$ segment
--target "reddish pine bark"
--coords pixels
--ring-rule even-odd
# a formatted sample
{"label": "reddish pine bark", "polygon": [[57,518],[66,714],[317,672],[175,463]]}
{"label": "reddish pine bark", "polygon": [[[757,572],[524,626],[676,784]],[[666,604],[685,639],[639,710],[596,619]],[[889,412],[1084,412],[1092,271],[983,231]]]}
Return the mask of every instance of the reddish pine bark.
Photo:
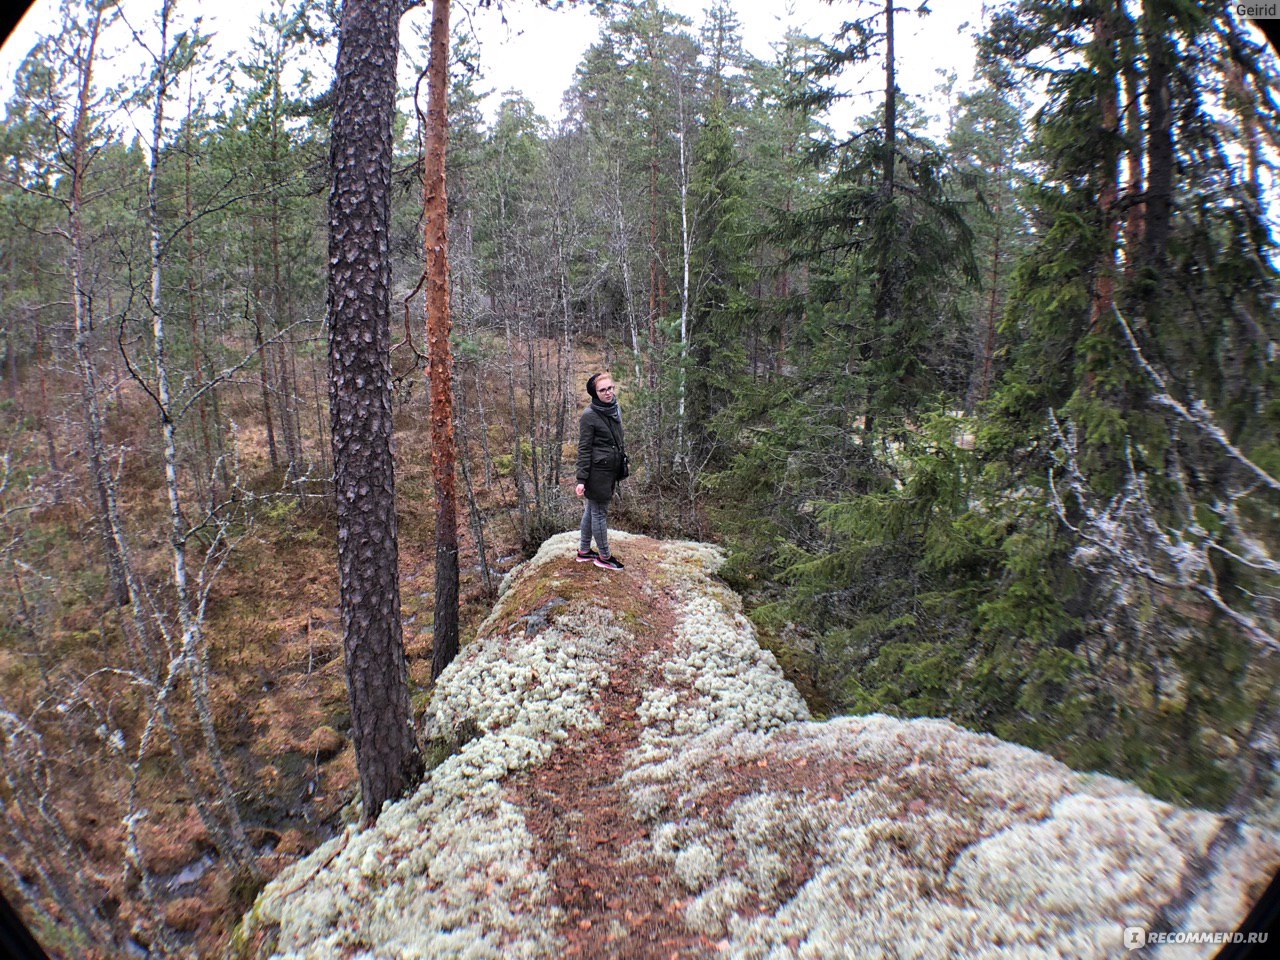
{"label": "reddish pine bark", "polygon": [[459,644],[458,619],[458,549],[455,480],[456,447],[453,418],[452,363],[445,164],[448,136],[447,101],[448,73],[449,0],[433,0],[428,71],[428,107],[423,175],[424,181],[427,346],[432,444],[432,467],[436,506],[436,582],[434,610],[432,677],[437,677],[457,655]]}

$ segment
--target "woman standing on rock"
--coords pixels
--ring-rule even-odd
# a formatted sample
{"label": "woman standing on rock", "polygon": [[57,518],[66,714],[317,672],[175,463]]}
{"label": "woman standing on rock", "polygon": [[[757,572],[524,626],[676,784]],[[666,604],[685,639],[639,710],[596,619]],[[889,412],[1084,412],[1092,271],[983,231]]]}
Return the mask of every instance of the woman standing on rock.
{"label": "woman standing on rock", "polygon": [[[580,545],[576,559],[580,562],[592,562],[607,570],[623,570],[624,564],[609,552],[607,524],[607,509],[617,483],[629,474],[621,417],[614,383],[608,371],[591,375],[585,384],[592,401],[581,416],[576,475],[577,480],[576,495],[585,498]],[[597,549],[590,549],[593,535]]]}

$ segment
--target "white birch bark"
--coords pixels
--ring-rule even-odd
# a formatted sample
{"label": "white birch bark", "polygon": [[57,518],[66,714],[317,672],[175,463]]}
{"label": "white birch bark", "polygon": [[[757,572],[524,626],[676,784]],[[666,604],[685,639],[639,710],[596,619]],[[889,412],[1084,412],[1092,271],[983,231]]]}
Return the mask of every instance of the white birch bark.
{"label": "white birch bark", "polygon": [[172,63],[168,43],[168,28],[174,0],[164,0],[161,10],[160,45],[156,65],[156,83],[148,183],[148,225],[150,237],[151,279],[150,290],[156,391],[162,431],[162,450],[169,514],[172,581],[181,636],[177,658],[189,676],[193,701],[208,760],[213,771],[218,800],[227,824],[230,845],[227,851],[237,866],[255,871],[254,861],[221,749],[209,693],[206,646],[203,631],[203,602],[199,603],[199,616],[194,601],[186,547],[188,534],[183,514],[178,469],[177,428],[166,353],[166,324],[162,298],[163,288],[164,242],[161,230],[158,201],[158,177],[163,138],[164,105]]}
{"label": "white birch bark", "polygon": [[626,240],[626,235],[620,187],[621,173],[619,159],[615,163],[614,194],[614,206],[616,229],[615,248],[622,267],[624,288],[624,296],[632,343],[635,372],[635,383],[639,386],[643,381],[642,364],[634,297]]}
{"label": "white birch bark", "polygon": [[678,384],[677,439],[674,463],[677,468],[686,461],[686,445],[685,425],[688,348],[688,333],[691,261],[691,236],[688,206],[689,178],[687,151],[687,129],[682,82],[677,85],[678,109],[679,184],[680,196],[682,263],[683,268],[681,294],[680,339],[680,362]]}
{"label": "white birch bark", "polygon": [[85,272],[83,225],[83,190],[89,162],[87,138],[90,121],[92,77],[98,41],[103,23],[103,7],[94,7],[88,24],[83,54],[80,58],[77,97],[71,128],[71,189],[68,230],[71,243],[71,270],[74,335],[73,347],[80,376],[81,399],[90,458],[90,470],[98,501],[99,521],[116,603],[123,604],[129,600],[122,563],[118,529],[110,521],[115,508],[112,479],[107,465],[96,367],[91,353],[92,307]]}

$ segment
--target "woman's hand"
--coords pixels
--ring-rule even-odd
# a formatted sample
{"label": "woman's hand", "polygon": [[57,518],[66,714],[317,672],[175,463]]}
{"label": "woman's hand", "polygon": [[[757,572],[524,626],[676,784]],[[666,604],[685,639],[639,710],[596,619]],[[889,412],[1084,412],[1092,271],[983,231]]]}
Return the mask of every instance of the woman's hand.
{"label": "woman's hand", "polygon": [[583,497],[585,492],[585,485],[579,482],[576,487],[576,495],[579,497]]}

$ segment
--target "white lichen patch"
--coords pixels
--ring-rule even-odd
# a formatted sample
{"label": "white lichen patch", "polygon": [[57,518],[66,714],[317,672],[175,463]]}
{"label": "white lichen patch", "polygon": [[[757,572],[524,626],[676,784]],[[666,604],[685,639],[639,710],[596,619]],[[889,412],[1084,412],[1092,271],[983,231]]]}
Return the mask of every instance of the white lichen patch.
{"label": "white lichen patch", "polygon": [[[352,828],[273,881],[264,891],[254,910],[258,922],[280,924],[276,956],[283,960],[328,960],[366,949],[375,957],[414,960],[442,957],[470,958],[541,957],[556,947],[549,930],[555,921],[547,877],[534,863],[531,841],[520,814],[493,787],[460,788],[469,777],[461,754],[437,769],[442,782],[430,781],[413,797],[388,807],[372,829],[360,832]],[[317,864],[324,865],[298,890],[298,880],[311,874]],[[529,916],[539,917],[540,923],[529,925]]]}
{"label": "white lichen patch", "polygon": [[451,668],[448,682],[438,686],[428,719],[429,732],[434,736],[453,737],[467,720],[483,731],[505,729],[562,740],[572,728],[597,726],[599,721],[589,706],[603,682],[607,681],[611,646],[626,636],[608,612],[577,600],[556,612],[556,622],[529,640],[524,639],[518,627],[510,637],[497,636],[484,643],[471,645]]}
{"label": "white lichen patch", "polygon": [[686,542],[669,542],[663,545],[661,557],[661,584],[675,597],[677,621],[670,651],[657,674],[659,681],[648,688],[636,715],[646,725],[633,764],[661,761],[669,755],[671,744],[713,729],[760,733],[809,717],[808,709],[792,684],[786,680],[772,653],[759,647],[753,626],[742,613],[740,597],[712,577],[723,561],[722,553],[709,545]]}

